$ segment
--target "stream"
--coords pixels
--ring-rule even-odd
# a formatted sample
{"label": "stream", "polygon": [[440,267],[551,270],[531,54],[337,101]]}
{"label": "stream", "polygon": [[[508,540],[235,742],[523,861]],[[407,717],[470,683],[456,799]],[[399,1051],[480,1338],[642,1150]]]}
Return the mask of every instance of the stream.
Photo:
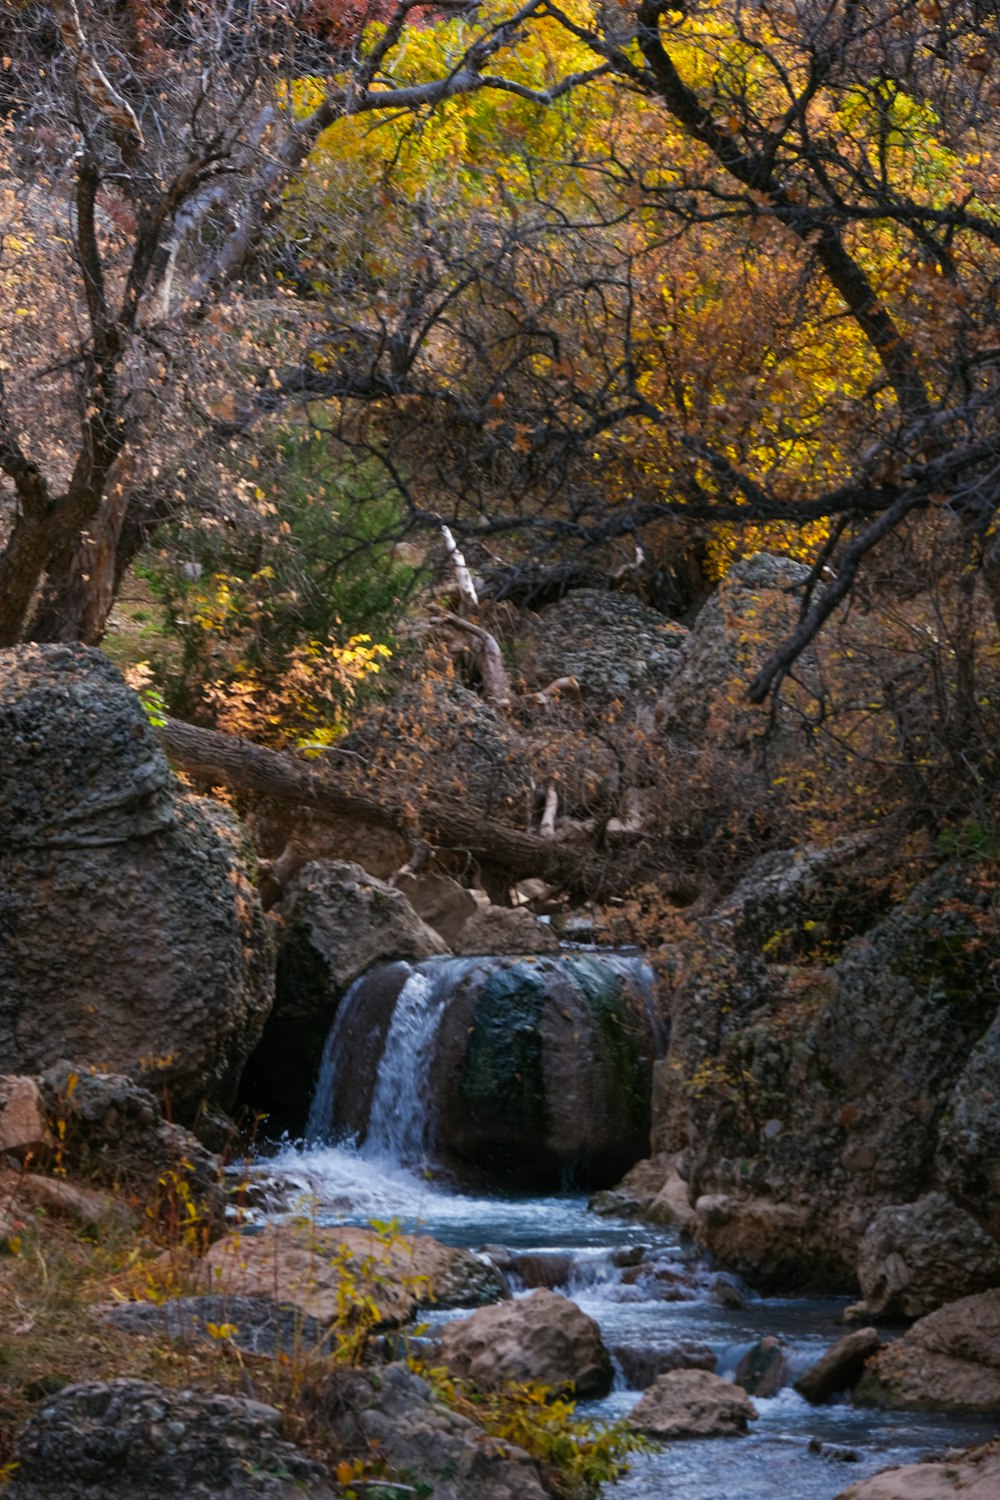
{"label": "stream", "polygon": [[[713,1352],[718,1374],[731,1376],[742,1354],[768,1333],[781,1339],[794,1379],[843,1333],[844,1298],[763,1298],[694,1260],[675,1230],[591,1214],[582,1195],[520,1196],[451,1190],[429,1173],[402,1165],[427,1158],[433,1147],[432,1113],[422,1090],[442,996],[418,976],[405,989],[384,1042],[375,1093],[362,1141],[326,1142],[315,1120],[305,1142],[283,1145],[262,1165],[293,1196],[299,1192],[320,1225],[396,1220],[403,1232],[423,1231],[448,1244],[476,1250],[500,1247],[518,1257],[531,1254],[532,1285],[545,1284],[569,1297],[598,1322],[608,1349],[626,1351],[616,1362],[616,1386],[604,1400],[580,1404],[579,1413],[611,1420],[626,1415],[639,1399],[622,1366],[691,1340]],[[910,1463],[995,1436],[994,1421],[855,1407],[846,1399],[813,1408],[787,1386],[771,1399],[752,1398],[759,1414],[747,1437],[680,1441],[634,1457],[628,1477],[606,1489],[606,1500],[775,1500],[831,1500],[859,1479],[888,1466]],[[337,1049],[329,1046],[315,1096],[326,1110],[337,1086]],[[466,1312],[433,1312],[425,1320],[432,1328]],[[515,1276],[511,1284],[515,1295],[527,1293]]]}

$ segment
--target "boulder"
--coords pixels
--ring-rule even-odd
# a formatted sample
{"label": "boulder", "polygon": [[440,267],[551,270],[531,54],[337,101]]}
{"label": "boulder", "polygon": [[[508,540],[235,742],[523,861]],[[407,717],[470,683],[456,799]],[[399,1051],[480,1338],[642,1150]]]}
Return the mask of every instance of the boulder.
{"label": "boulder", "polygon": [[971,1215],[940,1192],[933,1192],[908,1205],[890,1205],[879,1210],[866,1231],[859,1248],[858,1278],[869,1317],[917,1319],[951,1301],[1000,1285],[1000,1245],[980,1228]]}
{"label": "boulder", "polygon": [[0,1155],[9,1155],[19,1160],[47,1155],[52,1139],[47,1119],[43,1097],[36,1081],[30,1077],[0,1076]]}
{"label": "boulder", "polygon": [[[1000,1093],[995,1085],[1000,1072],[1000,1015],[999,1011],[971,1050],[963,1070],[958,1074],[944,1110],[937,1148],[936,1175],[941,1186],[953,1199],[967,1208],[994,1238],[1000,1241]],[[965,1005],[986,1011],[990,990],[982,982],[970,948],[968,957],[953,950],[949,956],[948,983],[956,999],[964,995]],[[998,908],[995,902],[991,908],[980,909],[981,936],[986,952],[995,957],[998,945],[996,926]]]}
{"label": "boulder", "polygon": [[587,702],[603,705],[658,695],[675,676],[688,631],[628,594],[579,588],[540,612],[522,633],[519,666],[527,691],[541,690],[560,677],[572,676]]}
{"label": "boulder", "polygon": [[870,1404],[904,1407],[919,1407],[960,1412],[1000,1413],[1000,1288],[958,1300],[923,1317],[897,1341],[881,1347],[869,1362],[865,1375],[856,1390],[856,1399]]}
{"label": "boulder", "polygon": [[356,1135],[368,1146],[419,1164],[431,1156],[461,1179],[527,1189],[562,1188],[569,1174],[596,1187],[615,1179],[644,1153],[648,1142],[651,1067],[659,1041],[653,1010],[651,970],[635,954],[570,954],[436,959],[413,965],[383,965],[369,972],[344,1001],[330,1042],[335,1077],[326,1071],[310,1117],[310,1128],[336,1137]]}
{"label": "boulder", "polygon": [[1000,1492],[1000,1444],[993,1443],[984,1447],[942,1459],[886,1470],[860,1482],[841,1492],[835,1500],[993,1500]]}
{"label": "boulder", "polygon": [[536,1290],[528,1297],[482,1309],[467,1318],[447,1324],[440,1339],[440,1360],[455,1374],[486,1390],[506,1380],[534,1381],[553,1388],[571,1390],[580,1399],[600,1398],[610,1390],[613,1377],[612,1363],[596,1323],[568,1299],[552,1291]]}
{"label": "boulder", "polygon": [[725,724],[729,744],[739,748],[764,731],[772,711],[770,705],[751,705],[746,698],[746,687],[773,648],[773,642],[791,635],[798,620],[802,589],[810,568],[790,558],[762,553],[736,561],[713,595],[699,613],[692,629],[682,641],[674,670],[669,676],[656,711],[664,730],[693,740],[703,736],[710,720],[717,728]]}
{"label": "boulder", "polygon": [[855,1386],[863,1374],[866,1362],[880,1346],[878,1331],[869,1327],[856,1330],[838,1340],[794,1382],[795,1390],[812,1404],[819,1404],[838,1394]]}
{"label": "boulder", "polygon": [[44,1177],[31,1173],[25,1173],[17,1185],[17,1203],[42,1210],[46,1217],[68,1220],[84,1230],[105,1230],[112,1227],[134,1229],[137,1223],[136,1216],[118,1196],[108,1191],[72,1183],[61,1177]]}
{"label": "boulder", "polygon": [[550,926],[542,922],[524,907],[508,908],[492,905],[477,911],[464,925],[455,942],[455,953],[466,955],[493,955],[555,953],[560,951],[559,940]]}
{"label": "boulder", "polygon": [[325,1467],[281,1437],[283,1418],[278,1409],[244,1398],[176,1389],[135,1380],[72,1384],[42,1403],[17,1438],[15,1479],[6,1493],[13,1500],[147,1500],[173,1495],[196,1500],[334,1500]]}
{"label": "boulder", "polygon": [[445,941],[418,916],[401,890],[369,874],[357,864],[318,859],[303,866],[287,885],[277,911],[281,924],[274,1005],[258,1049],[246,1068],[243,1096],[270,1115],[270,1128],[300,1130],[305,1120],[310,1092],[340,1000],[353,983],[372,966],[394,959],[418,960],[449,951]]}
{"label": "boulder", "polygon": [[[430,871],[415,875],[407,873],[394,877],[393,884],[403,894],[422,921],[435,931],[445,944],[453,946],[458,935],[469,920],[480,908],[480,903],[475,894],[451,877]],[[484,901],[489,899],[479,892]]]}
{"label": "boulder", "polygon": [[183,1184],[193,1194],[193,1203],[208,1224],[217,1221],[224,1207],[220,1160],[204,1149],[192,1133],[166,1119],[159,1099],[126,1076],[80,1072],[64,1061],[51,1068],[38,1082],[49,1115],[59,1126],[61,1165],[70,1171],[117,1190],[126,1189],[143,1199],[152,1213],[170,1186]]}
{"label": "boulder", "polygon": [[[334,1368],[306,1397],[336,1445],[350,1453],[376,1452],[392,1474],[406,1479],[405,1491],[443,1500],[517,1500],[545,1500],[546,1494],[535,1466],[522,1450],[498,1438],[486,1439],[476,1423],[436,1401],[428,1384],[402,1364],[393,1364],[376,1373]],[[385,1481],[384,1494],[396,1493],[390,1478]]]}
{"label": "boulder", "polygon": [[179,1119],[191,1118],[205,1100],[226,1107],[232,1103],[245,1059],[257,1041],[273,997],[273,948],[237,823],[213,804],[179,795],[140,703],[102,653],[76,645],[24,646],[0,653],[0,1070],[37,1075],[62,1057],[103,1070],[154,1077]]}
{"label": "boulder", "polygon": [[141,1301],[118,1302],[95,1308],[95,1314],[104,1322],[123,1332],[158,1340],[169,1339],[188,1345],[199,1342],[218,1349],[221,1328],[228,1344],[247,1353],[277,1361],[290,1360],[314,1353],[330,1354],[330,1324],[306,1315],[299,1306],[259,1295],[235,1296],[211,1294],[202,1296],[170,1297],[161,1302]]}
{"label": "boulder", "polygon": [[741,1388],[715,1374],[703,1369],[680,1369],[659,1375],[629,1415],[627,1424],[635,1430],[653,1437],[669,1439],[722,1437],[745,1435],[749,1421],[757,1418],[756,1408]]}
{"label": "boulder", "polygon": [[432,1302],[439,1306],[477,1307],[505,1294],[502,1278],[491,1264],[468,1251],[440,1244],[429,1236],[380,1235],[378,1231],[351,1227],[327,1228],[293,1221],[266,1227],[261,1233],[230,1234],[211,1247],[203,1263],[208,1290],[232,1296],[264,1296],[291,1304],[325,1324],[343,1322],[346,1332],[372,1316],[368,1298],[377,1306],[376,1323],[389,1326],[405,1322],[421,1306]]}

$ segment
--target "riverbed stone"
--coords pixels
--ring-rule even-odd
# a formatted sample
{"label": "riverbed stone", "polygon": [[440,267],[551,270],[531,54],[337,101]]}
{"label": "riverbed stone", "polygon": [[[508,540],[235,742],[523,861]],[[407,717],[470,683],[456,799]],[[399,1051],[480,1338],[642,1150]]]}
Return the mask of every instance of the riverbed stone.
{"label": "riverbed stone", "polygon": [[551,926],[542,922],[525,907],[509,908],[491,905],[477,911],[463,926],[454,943],[456,953],[471,955],[558,953],[561,945]]}
{"label": "riverbed stone", "polygon": [[739,1386],[749,1395],[766,1399],[774,1396],[789,1382],[790,1370],[785,1350],[779,1339],[772,1335],[767,1335],[758,1340],[740,1359],[733,1376],[734,1383]]}
{"label": "riverbed stone", "polygon": [[[349,1226],[325,1227],[306,1222],[291,1221],[268,1226],[259,1233],[231,1234],[215,1243],[203,1262],[207,1290],[236,1296],[261,1295],[293,1304],[312,1317],[329,1324],[343,1319],[346,1332],[372,1314],[362,1298],[370,1298],[378,1309],[376,1324],[391,1326],[403,1323],[423,1305],[478,1307],[505,1295],[502,1277],[486,1259],[423,1235],[381,1234],[376,1230]],[[345,1275],[355,1286],[344,1318],[343,1301]]]}
{"label": "riverbed stone", "polygon": [[629,1415],[628,1424],[635,1430],[654,1437],[669,1439],[700,1438],[745,1435],[749,1422],[757,1417],[756,1408],[741,1388],[713,1373],[700,1369],[674,1370],[658,1376]]}
{"label": "riverbed stone", "polygon": [[871,1359],[855,1394],[858,1400],[877,1405],[1000,1414],[1000,1288],[949,1303],[921,1319],[899,1339],[880,1348]]}
{"label": "riverbed stone", "polygon": [[447,1324],[440,1339],[440,1359],[453,1373],[487,1390],[505,1380],[534,1381],[558,1389],[570,1389],[581,1399],[599,1398],[611,1389],[614,1369],[597,1324],[564,1296],[542,1288],[523,1299],[481,1309],[467,1318]]}
{"label": "riverbed stone", "polygon": [[876,1214],[859,1245],[858,1278],[869,1316],[879,1318],[919,1318],[949,1302],[1000,1285],[1000,1245],[978,1225],[974,1217],[941,1192],[933,1192],[907,1205],[887,1205]]}
{"label": "riverbed stone", "polygon": [[714,1372],[718,1361],[714,1350],[694,1339],[684,1339],[665,1347],[655,1348],[645,1344],[635,1345],[614,1344],[611,1348],[611,1352],[629,1389],[644,1391],[662,1374],[679,1369],[702,1369]]}
{"label": "riverbed stone", "polygon": [[876,1329],[867,1327],[853,1331],[838,1340],[794,1382],[795,1390],[812,1404],[819,1404],[844,1391],[852,1388],[862,1376],[866,1362],[880,1346],[880,1339]]}
{"label": "riverbed stone", "polygon": [[840,1492],[835,1500],[995,1500],[1000,1493],[1000,1444],[992,1443],[983,1447],[937,1460],[885,1470]]}

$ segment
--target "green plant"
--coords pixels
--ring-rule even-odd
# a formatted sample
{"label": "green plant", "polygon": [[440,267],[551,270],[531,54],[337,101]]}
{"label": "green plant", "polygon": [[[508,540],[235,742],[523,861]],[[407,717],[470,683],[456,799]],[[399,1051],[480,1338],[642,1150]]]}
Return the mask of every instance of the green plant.
{"label": "green plant", "polygon": [[493,1390],[482,1391],[444,1370],[411,1358],[411,1367],[429,1383],[440,1401],[474,1421],[490,1435],[524,1450],[543,1470],[549,1491],[561,1500],[576,1500],[595,1495],[601,1486],[619,1479],[628,1471],[628,1454],[647,1450],[648,1442],[621,1422],[605,1424],[576,1417],[575,1402],[536,1382],[507,1382]]}

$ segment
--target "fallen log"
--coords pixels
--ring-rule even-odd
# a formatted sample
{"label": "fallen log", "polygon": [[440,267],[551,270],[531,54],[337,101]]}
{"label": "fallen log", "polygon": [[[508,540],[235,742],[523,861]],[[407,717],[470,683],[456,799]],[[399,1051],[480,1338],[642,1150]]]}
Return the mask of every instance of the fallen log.
{"label": "fallen log", "polygon": [[155,730],[169,761],[191,776],[210,785],[224,785],[237,792],[262,796],[276,802],[392,830],[415,845],[421,838],[439,848],[461,851],[480,863],[504,869],[514,880],[530,875],[578,888],[591,888],[600,882],[604,863],[590,844],[567,837],[540,838],[485,818],[460,802],[425,798],[414,789],[376,782],[365,792],[346,786],[335,770],[336,750],[310,762],[289,753],[272,750],[244,739],[168,718]]}

